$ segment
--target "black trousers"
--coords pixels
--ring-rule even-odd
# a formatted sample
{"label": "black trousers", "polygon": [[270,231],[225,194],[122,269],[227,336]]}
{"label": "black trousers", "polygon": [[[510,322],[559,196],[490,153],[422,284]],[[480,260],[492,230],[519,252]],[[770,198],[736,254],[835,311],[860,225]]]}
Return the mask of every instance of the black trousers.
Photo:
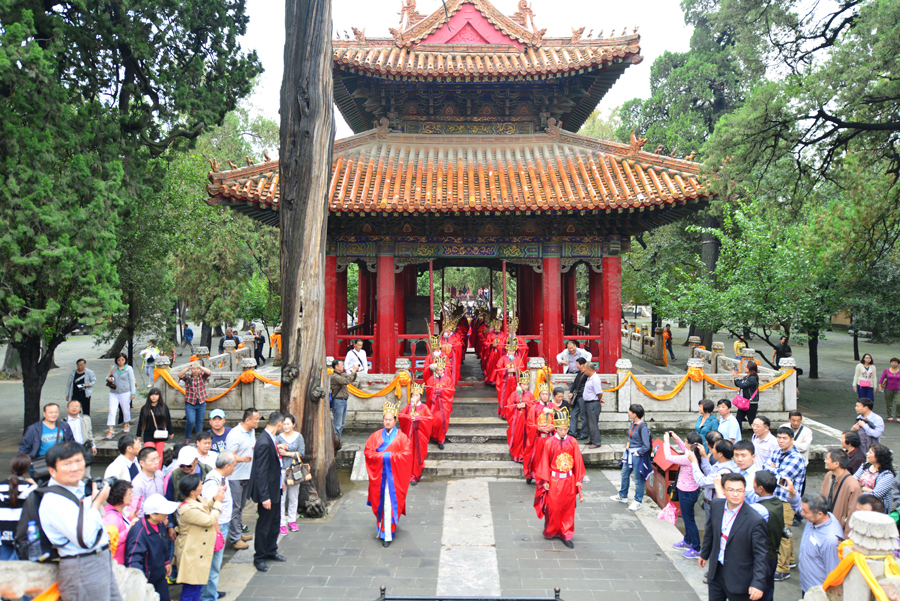
{"label": "black trousers", "polygon": [[726,592],[724,572],[724,565],[718,564],[714,579],[708,581],[708,601],[749,601],[750,597],[748,591],[741,594],[730,594]]}
{"label": "black trousers", "polygon": [[[582,396],[578,395],[572,399],[570,410],[570,424],[569,435],[570,435],[576,438],[585,433],[585,427],[587,423],[587,417],[585,409],[585,404]],[[579,415],[581,418],[581,426],[580,430],[577,429]]]}
{"label": "black trousers", "polygon": [[169,590],[169,586],[164,575],[162,578],[156,581],[150,582],[154,589],[158,594],[161,601],[170,601],[171,599]]}
{"label": "black trousers", "polygon": [[589,401],[585,400],[584,405],[588,428],[590,443],[598,446],[601,445],[601,437],[599,425],[599,420],[602,405],[599,400]]}
{"label": "black trousers", "polygon": [[774,592],[775,584],[774,577],[777,566],[777,556],[775,559],[767,560],[767,567],[766,588],[760,601],[774,601]]}
{"label": "black trousers", "polygon": [[277,554],[277,544],[280,526],[281,504],[281,495],[279,490],[277,497],[271,500],[271,509],[265,509],[262,503],[258,503],[258,520],[256,526],[255,533],[254,562],[260,562]]}
{"label": "black trousers", "polygon": [[758,403],[751,403],[747,411],[739,410],[737,412],[736,418],[742,433],[743,429],[742,425],[745,418],[749,426],[752,430],[752,423],[756,417],[758,409]]}

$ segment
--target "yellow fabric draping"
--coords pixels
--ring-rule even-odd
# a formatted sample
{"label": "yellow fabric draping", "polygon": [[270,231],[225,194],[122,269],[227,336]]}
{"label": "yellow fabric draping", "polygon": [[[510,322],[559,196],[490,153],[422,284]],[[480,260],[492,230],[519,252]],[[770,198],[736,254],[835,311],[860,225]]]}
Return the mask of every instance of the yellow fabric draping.
{"label": "yellow fabric draping", "polygon": [[[254,370],[249,370],[244,372],[223,392],[215,396],[207,398],[207,402],[213,402],[222,398],[237,386],[238,383],[251,383],[255,378],[271,385],[279,387],[281,386],[280,382],[268,379]],[[183,394],[187,392],[175,381],[168,369],[154,368],[153,381],[161,377],[171,386]]]}
{"label": "yellow fabric draping", "polygon": [[895,578],[900,576],[900,570],[893,556],[889,555],[877,556],[866,556],[858,552],[852,551],[844,556],[840,563],[826,578],[822,585],[824,590],[842,583],[852,567],[856,566],[878,601],[888,601],[888,597],[867,564],[866,559],[883,559],[885,563],[885,576]]}
{"label": "yellow fabric draping", "polygon": [[544,383],[550,383],[551,370],[547,365],[537,371],[535,382],[535,386]]}
{"label": "yellow fabric draping", "polygon": [[[620,390],[631,378],[634,382],[636,387],[645,395],[655,400],[663,401],[673,399],[683,387],[689,379],[696,381],[701,379],[717,386],[731,390],[738,390],[737,388],[731,387],[723,384],[715,380],[708,375],[699,367],[688,368],[688,372],[672,391],[661,395],[657,395],[652,393],[637,380],[632,372],[628,371],[626,376],[618,386],[604,390],[604,392],[614,392]],[[760,391],[767,389],[784,380],[795,372],[793,370],[789,370],[775,379],[759,387]]]}
{"label": "yellow fabric draping", "polygon": [[614,392],[620,390],[628,380],[633,377],[632,372],[628,371],[626,376],[624,380],[620,384],[615,387],[607,389],[602,392]]}
{"label": "yellow fabric draping", "polygon": [[171,386],[183,394],[186,394],[186,392],[174,379],[168,369],[154,368],[153,377],[154,383],[160,376]]}
{"label": "yellow fabric draping", "polygon": [[352,385],[348,385],[348,391],[360,398],[374,398],[384,396],[393,391],[398,399],[402,396],[402,388],[407,387],[407,398],[409,398],[409,387],[411,383],[410,373],[404,371],[400,371],[391,382],[387,384],[384,388],[374,393],[368,393],[361,390]]}
{"label": "yellow fabric draping", "polygon": [[51,587],[33,599],[33,601],[56,601],[60,599],[60,594],[58,588],[58,584],[55,582]]}
{"label": "yellow fabric draping", "polygon": [[688,375],[685,376],[675,387],[672,391],[661,395],[656,395],[647,390],[640,381],[633,377],[632,378],[637,388],[644,394],[652,399],[661,401],[670,400],[677,395],[689,379]]}

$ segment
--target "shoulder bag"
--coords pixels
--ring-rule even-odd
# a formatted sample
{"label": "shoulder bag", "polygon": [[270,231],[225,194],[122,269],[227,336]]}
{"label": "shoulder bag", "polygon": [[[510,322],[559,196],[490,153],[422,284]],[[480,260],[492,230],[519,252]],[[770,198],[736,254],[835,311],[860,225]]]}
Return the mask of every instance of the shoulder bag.
{"label": "shoulder bag", "polygon": [[285,483],[290,486],[292,485],[301,483],[312,479],[310,469],[308,464],[303,464],[299,462],[294,458],[291,466],[285,470]]}
{"label": "shoulder bag", "polygon": [[113,376],[113,368],[111,365],[109,374],[105,382],[105,385],[109,388],[113,390],[117,389],[116,388],[116,385]]}
{"label": "shoulder bag", "polygon": [[169,434],[167,430],[159,430],[155,417],[155,413],[151,407],[150,411],[153,421],[155,429],[153,435],[155,439],[160,439],[164,440],[168,439]]}
{"label": "shoulder bag", "polygon": [[754,392],[752,396],[748,399],[742,396],[742,391],[739,391],[737,395],[732,399],[732,404],[739,410],[745,411],[749,410],[751,401],[757,396],[758,392],[758,388]]}

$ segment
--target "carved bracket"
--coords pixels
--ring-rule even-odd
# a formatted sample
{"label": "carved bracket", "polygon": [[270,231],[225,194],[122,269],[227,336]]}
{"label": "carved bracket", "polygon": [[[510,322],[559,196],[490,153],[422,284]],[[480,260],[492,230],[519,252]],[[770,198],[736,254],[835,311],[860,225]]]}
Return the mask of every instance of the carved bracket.
{"label": "carved bracket", "polygon": [[593,272],[598,274],[602,274],[602,259],[596,258],[592,259],[584,259],[585,262],[590,268]]}
{"label": "carved bracket", "polygon": [[561,258],[561,267],[560,269],[561,273],[565,273],[569,272],[571,268],[575,266],[581,259],[571,258]]}
{"label": "carved bracket", "polygon": [[374,259],[369,260],[368,258],[365,262],[367,270],[372,273],[376,273],[377,271],[377,261]]}
{"label": "carved bracket", "polygon": [[336,262],[336,272],[340,273],[346,271],[349,264],[354,263],[355,259],[347,257],[337,257]]}
{"label": "carved bracket", "polygon": [[528,259],[517,258],[513,259],[506,259],[507,264],[515,264],[528,265],[534,268],[536,273],[543,273],[543,264],[541,259]]}

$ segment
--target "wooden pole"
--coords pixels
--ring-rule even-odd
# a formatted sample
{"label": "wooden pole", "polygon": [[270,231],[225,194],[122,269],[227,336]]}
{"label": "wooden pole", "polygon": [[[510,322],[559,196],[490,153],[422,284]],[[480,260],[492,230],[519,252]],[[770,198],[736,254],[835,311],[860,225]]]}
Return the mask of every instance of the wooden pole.
{"label": "wooden pole", "polygon": [[284,71],[281,91],[280,162],[280,248],[282,281],[283,351],[281,409],[296,416],[306,445],[304,460],[310,461],[316,490],[332,499],[340,495],[340,486],[336,474],[332,419],[325,393],[324,296],[324,273],[328,199],[334,137],[332,51],[332,9],[330,0],[286,0],[285,23]]}

